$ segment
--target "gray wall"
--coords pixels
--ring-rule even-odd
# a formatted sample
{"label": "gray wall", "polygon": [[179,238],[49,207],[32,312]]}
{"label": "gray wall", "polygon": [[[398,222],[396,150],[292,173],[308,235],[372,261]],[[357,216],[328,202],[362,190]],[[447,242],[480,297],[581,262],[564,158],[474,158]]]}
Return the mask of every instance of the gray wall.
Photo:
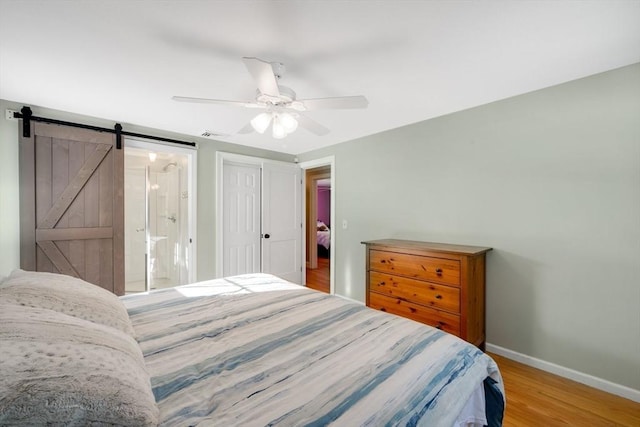
{"label": "gray wall", "polygon": [[7,102],[0,100],[0,223],[0,277],[8,275],[14,269],[19,267],[19,225],[19,183],[17,128],[17,123],[8,122],[5,118],[5,110],[10,107]]}
{"label": "gray wall", "polygon": [[488,255],[487,298],[487,342],[640,390],[640,64],[635,65],[341,144],[299,156],[300,162],[335,154],[336,168],[336,221],[348,220],[348,229],[335,228],[336,292],[363,301],[365,289],[364,249],[360,241],[381,238],[401,238],[489,246],[495,249]]}
{"label": "gray wall", "polygon": [[[215,203],[216,151],[222,151],[292,162],[294,157],[290,155],[263,150],[201,138],[194,137],[131,125],[123,124],[124,130],[128,131],[197,142],[198,146],[197,233],[197,251],[198,281],[215,277]],[[15,102],[0,100],[0,194],[0,276],[7,275],[14,269],[19,267],[19,217],[18,162],[18,122],[5,120],[5,110],[10,109],[19,111],[24,104]],[[31,106],[35,116],[39,116],[111,128],[116,122],[73,114],[50,109]]]}

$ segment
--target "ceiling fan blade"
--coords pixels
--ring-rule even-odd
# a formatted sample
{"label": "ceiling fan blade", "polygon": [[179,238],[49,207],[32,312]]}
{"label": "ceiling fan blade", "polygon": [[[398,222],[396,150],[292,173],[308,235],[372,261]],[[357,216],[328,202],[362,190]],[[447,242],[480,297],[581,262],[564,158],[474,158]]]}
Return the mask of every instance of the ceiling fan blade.
{"label": "ceiling fan blade", "polygon": [[213,99],[203,98],[185,97],[179,96],[172,96],[173,101],[196,103],[207,103],[223,105],[232,106],[244,107],[249,108],[266,108],[266,106],[257,103],[240,101],[234,101]]}
{"label": "ceiling fan blade", "polygon": [[237,134],[248,134],[254,132],[254,130],[251,124],[252,123],[249,123],[246,125],[238,131],[237,130]]}
{"label": "ceiling fan blade", "polygon": [[316,135],[321,136],[328,134],[330,130],[324,126],[314,120],[313,120],[306,116],[299,114],[297,118],[298,124]]}
{"label": "ceiling fan blade", "polygon": [[366,108],[369,103],[366,97],[361,95],[357,96],[351,96],[327,98],[309,99],[297,101],[300,102],[304,105],[304,111],[324,109],[355,109]]}
{"label": "ceiling fan blade", "polygon": [[278,87],[277,80],[273,70],[272,64],[254,57],[242,57],[245,65],[257,84],[257,86],[261,93],[273,96],[280,96],[280,92]]}

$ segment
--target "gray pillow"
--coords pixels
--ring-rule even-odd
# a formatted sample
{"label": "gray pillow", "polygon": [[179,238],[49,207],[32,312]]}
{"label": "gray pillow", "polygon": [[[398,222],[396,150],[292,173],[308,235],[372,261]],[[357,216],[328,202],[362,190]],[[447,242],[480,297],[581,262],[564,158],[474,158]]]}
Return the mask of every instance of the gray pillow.
{"label": "gray pillow", "polygon": [[139,426],[158,425],[158,410],[139,346],[133,338],[115,329],[49,310],[4,303],[0,303],[0,425],[108,425]]}
{"label": "gray pillow", "polygon": [[116,295],[98,286],[77,278],[61,274],[15,270],[5,281],[0,284],[0,302],[8,302],[31,307],[48,309],[115,328],[135,337],[135,333],[132,326],[125,307]]}

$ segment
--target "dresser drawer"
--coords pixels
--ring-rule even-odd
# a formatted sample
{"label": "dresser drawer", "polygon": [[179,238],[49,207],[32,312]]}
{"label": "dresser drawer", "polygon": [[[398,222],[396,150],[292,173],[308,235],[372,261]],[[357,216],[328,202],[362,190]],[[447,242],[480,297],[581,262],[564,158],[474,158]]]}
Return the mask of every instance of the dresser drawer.
{"label": "dresser drawer", "polygon": [[460,288],[435,284],[408,278],[372,271],[369,276],[369,291],[376,292],[391,297],[398,298],[419,304],[450,312],[456,314],[460,312]]}
{"label": "dresser drawer", "polygon": [[459,316],[436,310],[396,298],[392,298],[373,292],[369,292],[369,307],[386,312],[404,317],[433,326],[446,332],[459,336],[460,334],[460,320]]}
{"label": "dresser drawer", "polygon": [[442,258],[438,258],[384,251],[376,250],[369,250],[369,269],[375,271],[391,273],[434,282],[460,286],[460,263],[456,260]]}

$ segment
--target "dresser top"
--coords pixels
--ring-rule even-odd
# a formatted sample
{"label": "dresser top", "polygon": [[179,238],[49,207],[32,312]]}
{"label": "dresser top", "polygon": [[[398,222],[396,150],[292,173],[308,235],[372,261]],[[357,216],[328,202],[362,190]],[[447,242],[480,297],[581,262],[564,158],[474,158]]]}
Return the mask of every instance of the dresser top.
{"label": "dresser top", "polygon": [[393,239],[384,239],[380,240],[364,241],[360,243],[370,246],[374,246],[390,248],[394,247],[399,248],[418,250],[423,250],[432,252],[451,253],[470,255],[478,255],[492,250],[492,248],[475,246],[461,245],[442,243]]}

